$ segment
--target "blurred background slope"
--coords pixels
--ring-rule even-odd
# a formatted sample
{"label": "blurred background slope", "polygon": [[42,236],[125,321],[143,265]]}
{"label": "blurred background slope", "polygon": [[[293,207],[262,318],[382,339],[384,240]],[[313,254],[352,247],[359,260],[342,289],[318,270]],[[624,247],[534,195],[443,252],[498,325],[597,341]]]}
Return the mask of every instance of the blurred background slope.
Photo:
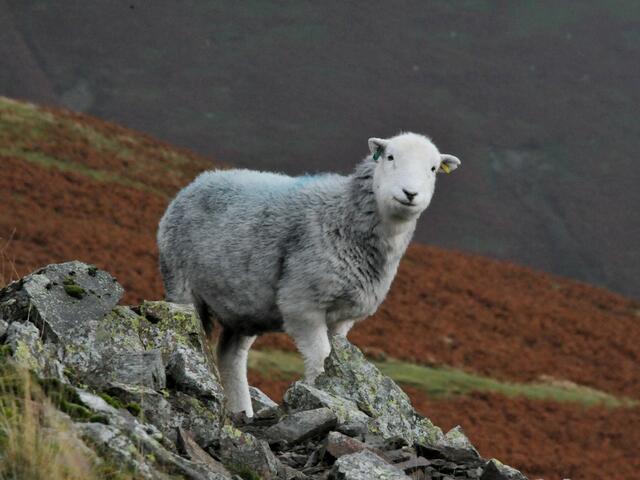
{"label": "blurred background slope", "polygon": [[510,260],[606,287],[639,298],[640,174],[636,156],[640,145],[640,3],[627,0],[566,2],[481,1],[323,2],[75,1],[0,0],[0,94],[83,111],[137,129],[235,165],[297,173],[326,170],[346,172],[365,154],[368,136],[390,136],[402,129],[427,132],[442,150],[462,157],[464,168],[439,183],[439,191],[420,225],[416,240]]}

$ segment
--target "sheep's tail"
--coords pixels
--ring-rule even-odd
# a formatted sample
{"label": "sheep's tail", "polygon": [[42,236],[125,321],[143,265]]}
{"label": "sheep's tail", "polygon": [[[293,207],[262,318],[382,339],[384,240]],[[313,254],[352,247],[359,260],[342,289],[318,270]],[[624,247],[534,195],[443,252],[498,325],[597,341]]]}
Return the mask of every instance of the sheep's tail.
{"label": "sheep's tail", "polygon": [[207,338],[211,338],[215,327],[214,315],[213,317],[211,310],[205,301],[196,294],[192,293],[193,302],[196,310],[199,317]]}
{"label": "sheep's tail", "polygon": [[193,303],[193,299],[190,290],[189,286],[184,275],[177,269],[172,268],[165,255],[160,252],[159,257],[160,270],[165,290],[165,299],[170,302],[187,304],[188,303]]}
{"label": "sheep's tail", "polygon": [[187,304],[193,304],[199,317],[204,330],[208,338],[210,338],[215,328],[214,319],[208,306],[205,301],[192,291],[182,272],[176,269],[171,268],[165,256],[160,253],[159,257],[160,269],[162,276],[165,289],[165,297],[167,301],[176,303]]}

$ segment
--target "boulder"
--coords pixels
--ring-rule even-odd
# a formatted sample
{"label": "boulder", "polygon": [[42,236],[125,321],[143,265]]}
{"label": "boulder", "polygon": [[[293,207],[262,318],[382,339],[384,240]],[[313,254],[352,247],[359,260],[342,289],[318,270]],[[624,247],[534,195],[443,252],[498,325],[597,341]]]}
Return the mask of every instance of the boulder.
{"label": "boulder", "polygon": [[144,351],[123,352],[112,357],[108,363],[103,363],[101,369],[97,373],[101,376],[100,383],[105,384],[114,382],[129,385],[148,387],[155,390],[163,390],[166,386],[166,382],[165,369],[160,351],[156,350]]}
{"label": "boulder", "polygon": [[373,479],[380,480],[411,480],[402,471],[391,465],[374,453],[368,450],[364,450],[360,452],[342,456],[336,461],[330,474],[329,478],[333,480],[369,480]]}
{"label": "boulder", "polygon": [[314,386],[337,397],[355,403],[360,411],[369,417],[368,426],[369,430],[386,438],[400,437],[410,444],[435,445],[443,436],[442,431],[432,424],[430,420],[418,414],[413,408],[407,395],[388,377],[383,375],[374,365],[367,361],[361,351],[342,336],[336,336],[331,339],[332,352],[325,361],[325,372],[316,379]]}
{"label": "boulder", "polygon": [[6,333],[9,325],[4,319],[0,318],[0,340],[2,340]]}
{"label": "boulder", "polygon": [[481,458],[478,452],[464,433],[461,426],[456,426],[446,433],[444,437],[439,440],[436,444],[436,448],[440,451],[443,457],[454,462],[467,462],[480,461]]}
{"label": "boulder", "polygon": [[346,425],[352,425],[357,430],[365,430],[370,421],[370,417],[359,409],[357,404],[348,398],[337,396],[305,383],[301,381],[297,381],[287,390],[283,398],[283,403],[285,407],[291,411],[299,411],[325,407],[333,411],[337,418],[337,423],[339,427]]}
{"label": "boulder", "polygon": [[491,459],[486,465],[482,474],[479,480],[526,480],[526,477],[522,473],[515,469],[506,465],[495,459]]}
{"label": "boulder", "polygon": [[368,449],[381,456],[385,456],[382,452],[354,438],[348,436],[339,432],[334,431],[329,433],[325,441],[325,454],[329,455],[334,459],[338,459],[343,456],[359,452]]}
{"label": "boulder", "polygon": [[268,444],[265,440],[260,440],[248,433],[243,432],[230,425],[225,425],[222,429],[220,437],[220,445],[219,454],[222,461],[229,471],[238,475],[243,478],[261,478],[265,480],[270,480],[277,479],[279,474],[283,469],[278,460],[270,449]]}
{"label": "boulder", "polygon": [[195,440],[192,433],[179,427],[178,426],[177,444],[178,448],[191,460],[195,462],[204,464],[212,471],[227,477],[231,477],[230,472],[225,468],[223,464],[214,459],[204,450],[203,450]]}
{"label": "boulder", "polygon": [[197,349],[197,347],[190,347],[178,344],[168,356],[166,371],[167,380],[177,388],[184,392],[193,394],[199,397],[212,398],[220,398],[222,395],[222,388],[205,358]]}
{"label": "boulder", "polygon": [[61,342],[70,338],[78,339],[95,330],[96,326],[114,307],[119,302],[124,290],[110,274],[95,267],[78,261],[63,263],[50,265],[29,275],[18,281],[12,283],[0,292],[0,315],[12,321],[31,321],[42,331],[44,336]]}
{"label": "boulder", "polygon": [[311,438],[325,434],[331,430],[337,424],[337,419],[334,413],[328,408],[321,408],[298,412],[287,415],[276,424],[268,428],[266,435],[270,444],[287,446],[297,444]]}
{"label": "boulder", "polygon": [[278,404],[271,399],[262,391],[255,387],[251,386],[249,389],[254,412],[254,416],[258,418],[268,416],[266,417],[275,416],[277,413],[279,408]]}

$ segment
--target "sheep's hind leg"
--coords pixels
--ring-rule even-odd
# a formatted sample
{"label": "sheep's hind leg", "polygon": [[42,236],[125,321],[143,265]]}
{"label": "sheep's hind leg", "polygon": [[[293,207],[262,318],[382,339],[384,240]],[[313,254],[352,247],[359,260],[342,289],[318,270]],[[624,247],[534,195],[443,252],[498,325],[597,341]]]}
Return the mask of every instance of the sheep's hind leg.
{"label": "sheep's hind leg", "polygon": [[218,367],[228,403],[228,407],[232,413],[239,413],[244,411],[247,417],[253,417],[253,412],[247,377],[247,361],[249,349],[257,337],[243,335],[231,329],[224,327],[219,339],[217,349]]}
{"label": "sheep's hind leg", "polygon": [[328,335],[328,331],[326,323],[325,314],[320,312],[305,312],[304,314],[290,319],[285,318],[284,325],[284,329],[294,340],[298,348],[304,359],[305,367],[305,381],[312,384],[315,380],[324,370],[324,360],[330,354],[331,348]]}

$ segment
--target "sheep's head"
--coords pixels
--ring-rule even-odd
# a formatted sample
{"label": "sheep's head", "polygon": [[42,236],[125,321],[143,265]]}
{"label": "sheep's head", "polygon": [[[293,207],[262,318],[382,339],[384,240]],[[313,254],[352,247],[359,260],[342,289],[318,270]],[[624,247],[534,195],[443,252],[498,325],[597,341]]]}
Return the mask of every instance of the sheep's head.
{"label": "sheep's head", "polygon": [[374,172],[373,185],[379,210],[384,217],[397,221],[404,221],[413,220],[428,207],[434,192],[436,176],[439,172],[449,173],[460,165],[460,160],[454,156],[440,153],[435,145],[425,136],[413,133],[403,133],[389,139],[371,138],[367,141],[374,160],[377,164]]}

